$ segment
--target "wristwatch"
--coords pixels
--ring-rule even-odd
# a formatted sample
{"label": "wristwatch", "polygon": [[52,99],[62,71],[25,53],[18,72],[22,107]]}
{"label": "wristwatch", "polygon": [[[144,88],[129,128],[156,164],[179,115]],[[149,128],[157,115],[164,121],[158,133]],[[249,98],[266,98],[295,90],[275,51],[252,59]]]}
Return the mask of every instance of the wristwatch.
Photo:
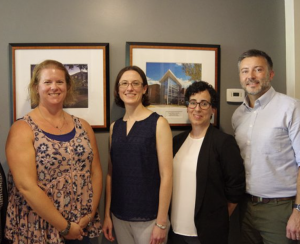
{"label": "wristwatch", "polygon": [[161,229],[164,230],[166,229],[166,226],[162,225],[159,224],[155,222],[155,226],[156,226]]}
{"label": "wristwatch", "polygon": [[294,203],[293,208],[296,208],[299,212],[300,210],[300,204],[295,204]]}
{"label": "wristwatch", "polygon": [[70,230],[71,225],[70,221],[67,221],[67,225],[66,229],[63,230],[58,233],[62,236],[64,236],[68,235],[68,234]]}

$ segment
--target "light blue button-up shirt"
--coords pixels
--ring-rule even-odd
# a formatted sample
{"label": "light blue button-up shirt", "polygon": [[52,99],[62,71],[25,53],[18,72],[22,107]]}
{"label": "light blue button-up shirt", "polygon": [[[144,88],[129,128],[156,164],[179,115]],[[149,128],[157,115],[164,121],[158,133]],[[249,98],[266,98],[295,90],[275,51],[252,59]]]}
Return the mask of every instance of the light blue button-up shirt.
{"label": "light blue button-up shirt", "polygon": [[275,91],[272,86],[266,93],[256,100],[253,109],[249,105],[247,96],[242,105],[237,108],[232,117],[232,125],[235,133],[235,137],[241,151],[244,162],[246,174],[246,192],[252,195],[269,198],[296,196],[296,185],[298,170],[298,166],[300,166],[300,101]]}

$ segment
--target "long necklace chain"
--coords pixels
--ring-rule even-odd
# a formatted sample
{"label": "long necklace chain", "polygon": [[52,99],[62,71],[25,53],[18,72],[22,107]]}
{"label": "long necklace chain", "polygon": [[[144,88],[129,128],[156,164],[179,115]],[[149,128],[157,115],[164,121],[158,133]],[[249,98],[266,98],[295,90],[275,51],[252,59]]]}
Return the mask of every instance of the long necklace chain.
{"label": "long necklace chain", "polygon": [[44,119],[45,120],[53,127],[59,130],[61,135],[62,133],[62,128],[64,127],[65,123],[65,116],[63,111],[63,123],[61,127],[59,129],[59,126],[56,126],[54,125],[47,119],[46,118],[42,113],[38,105],[38,109],[41,115]]}

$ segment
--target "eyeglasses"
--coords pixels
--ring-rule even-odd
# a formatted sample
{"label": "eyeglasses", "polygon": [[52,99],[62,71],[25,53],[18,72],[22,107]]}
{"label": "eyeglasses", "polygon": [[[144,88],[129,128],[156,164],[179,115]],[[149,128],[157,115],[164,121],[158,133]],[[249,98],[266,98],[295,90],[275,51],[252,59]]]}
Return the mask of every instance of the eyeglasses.
{"label": "eyeglasses", "polygon": [[138,81],[134,81],[130,83],[131,82],[125,81],[123,81],[119,83],[119,87],[122,88],[126,88],[130,85],[134,88],[138,88],[142,87],[143,83],[142,83]]}
{"label": "eyeglasses", "polygon": [[211,103],[205,100],[203,100],[199,102],[198,102],[195,100],[191,100],[187,102],[188,107],[192,109],[195,109],[199,103],[200,108],[203,110],[204,110],[208,109],[211,105]]}

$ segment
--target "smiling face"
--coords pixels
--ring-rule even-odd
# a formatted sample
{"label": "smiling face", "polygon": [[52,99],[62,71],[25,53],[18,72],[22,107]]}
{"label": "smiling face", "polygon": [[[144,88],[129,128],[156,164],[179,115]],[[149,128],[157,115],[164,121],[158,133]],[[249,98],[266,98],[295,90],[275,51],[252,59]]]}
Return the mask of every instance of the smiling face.
{"label": "smiling face", "polygon": [[[200,108],[200,104],[197,104],[197,106],[193,109],[192,109],[188,106],[187,108],[188,116],[192,126],[199,126],[203,128],[205,128],[209,126],[211,117],[214,113],[214,109],[210,105],[209,108],[204,110]],[[211,97],[208,91],[204,89],[204,91],[196,93],[190,96],[189,101],[195,101],[198,103],[202,101],[206,101],[210,103],[211,103]]]}
{"label": "smiling face", "polygon": [[258,98],[264,94],[271,87],[271,83],[270,83],[274,76],[274,71],[270,69],[267,62],[265,58],[261,57],[249,57],[244,59],[240,62],[239,69],[240,83],[242,87],[246,92],[248,96],[256,100]]}
{"label": "smiling face", "polygon": [[[118,92],[121,100],[124,102],[125,106],[128,105],[137,105],[141,103],[142,103],[142,97],[145,93],[147,89],[146,85],[143,86],[143,82],[141,77],[136,71],[130,70],[125,72],[124,72],[119,81],[119,88]],[[140,85],[137,84],[139,83]]]}
{"label": "smiling face", "polygon": [[40,104],[47,105],[59,105],[63,106],[64,99],[66,98],[67,92],[67,85],[65,79],[65,75],[64,71],[59,69],[53,68],[46,68],[41,71],[40,76],[39,82],[37,86],[37,92],[39,95],[40,100]]}

